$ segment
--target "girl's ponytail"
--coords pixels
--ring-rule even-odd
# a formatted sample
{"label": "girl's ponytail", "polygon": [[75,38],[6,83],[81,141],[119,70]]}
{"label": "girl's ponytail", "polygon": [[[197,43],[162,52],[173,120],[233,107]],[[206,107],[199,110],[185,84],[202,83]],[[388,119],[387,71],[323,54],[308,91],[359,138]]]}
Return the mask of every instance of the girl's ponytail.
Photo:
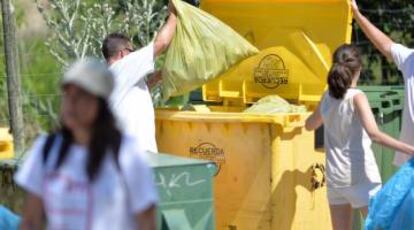
{"label": "girl's ponytail", "polygon": [[360,53],[356,47],[352,45],[343,45],[335,51],[333,61],[333,65],[329,72],[328,76],[328,80],[329,92],[331,96],[337,99],[343,99],[343,98],[347,91],[351,86],[353,80],[355,76],[361,69],[362,65],[362,61]]}

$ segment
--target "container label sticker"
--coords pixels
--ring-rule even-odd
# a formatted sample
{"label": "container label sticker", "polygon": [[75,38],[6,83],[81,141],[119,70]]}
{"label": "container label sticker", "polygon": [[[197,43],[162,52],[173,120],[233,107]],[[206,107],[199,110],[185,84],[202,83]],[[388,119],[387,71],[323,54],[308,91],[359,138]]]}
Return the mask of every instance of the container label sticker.
{"label": "container label sticker", "polygon": [[254,73],[254,81],[256,84],[260,84],[266,88],[271,89],[275,89],[282,85],[288,85],[289,70],[287,69],[283,60],[281,57],[275,54],[269,54],[260,61],[259,66],[255,68]]}
{"label": "container label sticker", "polygon": [[218,170],[217,175],[220,171],[221,167],[221,165],[225,164],[225,153],[223,148],[220,148],[215,145],[211,143],[202,143],[197,146],[189,148],[190,156],[191,157],[193,158],[207,160],[215,162],[218,168]]}

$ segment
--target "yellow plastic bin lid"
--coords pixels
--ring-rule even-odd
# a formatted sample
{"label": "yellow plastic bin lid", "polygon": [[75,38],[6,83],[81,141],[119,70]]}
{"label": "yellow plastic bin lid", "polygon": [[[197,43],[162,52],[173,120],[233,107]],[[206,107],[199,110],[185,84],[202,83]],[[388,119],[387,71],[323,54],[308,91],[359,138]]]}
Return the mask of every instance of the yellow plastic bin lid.
{"label": "yellow plastic bin lid", "polygon": [[200,7],[226,23],[260,49],[261,53],[242,62],[214,81],[203,86],[203,100],[214,102],[223,102],[227,105],[236,104],[250,104],[267,95],[278,95],[288,100],[303,104],[314,104],[319,101],[321,95],[326,88],[326,78],[331,64],[332,54],[341,44],[350,42],[352,31],[352,16],[348,0],[203,0]]}

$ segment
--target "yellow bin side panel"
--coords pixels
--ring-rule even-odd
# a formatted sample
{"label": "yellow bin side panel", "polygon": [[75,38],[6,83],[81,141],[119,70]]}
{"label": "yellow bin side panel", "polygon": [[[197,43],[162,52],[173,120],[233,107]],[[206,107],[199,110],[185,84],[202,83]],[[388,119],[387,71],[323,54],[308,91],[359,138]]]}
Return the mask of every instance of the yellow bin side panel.
{"label": "yellow bin side panel", "polygon": [[271,216],[269,211],[270,201],[270,146],[269,131],[266,124],[257,125],[236,123],[232,124],[176,121],[157,121],[158,129],[157,136],[160,152],[172,153],[181,156],[213,160],[217,162],[220,168],[218,174],[215,178],[215,200],[217,219],[217,229],[229,229],[229,226],[236,226],[240,229],[269,229]]}
{"label": "yellow bin side panel", "polygon": [[[264,229],[330,229],[329,211],[326,198],[326,193],[324,189],[320,189],[315,192],[310,192],[310,174],[309,169],[312,164],[325,162],[322,154],[316,155],[313,150],[314,142],[313,133],[303,132],[303,128],[294,129],[288,133],[284,133],[281,125],[268,122],[228,122],[224,119],[209,120],[193,119],[200,115],[186,113],[187,119],[157,119],[157,140],[160,151],[186,157],[207,159],[216,161],[220,169],[215,178],[215,200],[217,223],[217,229],[230,229],[234,227],[239,230]],[[237,113],[230,113],[222,116],[234,117]]]}
{"label": "yellow bin side panel", "polygon": [[273,139],[272,150],[272,202],[272,229],[331,229],[331,222],[330,218],[329,207],[326,196],[326,187],[321,188],[313,191],[310,179],[312,176],[311,166],[316,163],[324,164],[325,160],[325,154],[314,152],[314,133],[305,131],[304,127],[295,129],[290,132],[283,132],[280,126],[272,126],[272,135]]}

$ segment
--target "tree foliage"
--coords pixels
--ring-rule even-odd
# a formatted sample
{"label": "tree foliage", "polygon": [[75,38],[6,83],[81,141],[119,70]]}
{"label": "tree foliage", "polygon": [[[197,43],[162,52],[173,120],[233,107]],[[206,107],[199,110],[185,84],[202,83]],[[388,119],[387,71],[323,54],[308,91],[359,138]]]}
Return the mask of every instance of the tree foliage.
{"label": "tree foliage", "polygon": [[[412,47],[414,47],[414,2],[411,0],[357,0],[359,6],[363,14],[367,16],[376,26],[390,36],[396,42]],[[363,34],[359,27],[355,23],[353,41],[360,47],[365,59],[365,70],[361,79],[363,83],[368,84],[378,83],[387,85],[390,84],[402,84],[402,79],[398,71],[394,65],[377,51]]]}
{"label": "tree foliage", "polygon": [[166,16],[166,6],[162,1],[156,0],[107,0],[93,1],[71,0],[49,0],[47,4],[39,0],[35,0],[39,10],[42,14],[50,30],[50,36],[46,43],[52,54],[59,62],[65,66],[73,60],[87,56],[101,57],[101,51],[100,50],[102,42],[106,35],[112,32],[122,32],[132,37],[135,44],[140,47],[150,42],[153,38],[155,33],[160,27]]}

